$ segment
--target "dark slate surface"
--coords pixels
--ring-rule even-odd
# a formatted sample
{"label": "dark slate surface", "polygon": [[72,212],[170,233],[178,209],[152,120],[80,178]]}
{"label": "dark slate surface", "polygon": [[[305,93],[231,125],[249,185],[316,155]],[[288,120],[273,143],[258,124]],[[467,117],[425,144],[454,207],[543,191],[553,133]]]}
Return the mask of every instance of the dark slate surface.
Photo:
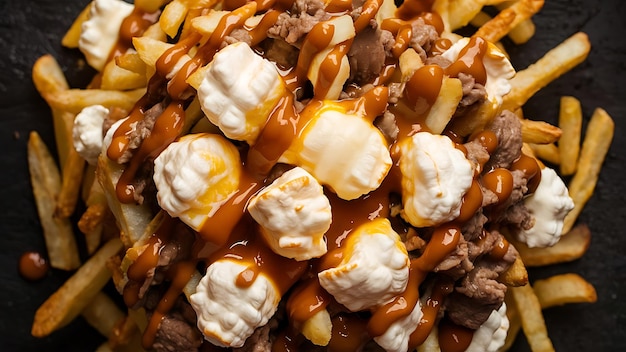
{"label": "dark slate surface", "polygon": [[[626,96],[621,85],[626,79],[625,3],[618,0],[603,1],[589,0],[549,0],[540,14],[535,17],[538,29],[536,36],[529,43],[517,48],[509,48],[515,68],[522,69],[577,30],[589,33],[593,48],[587,61],[543,90],[526,105],[526,113],[530,117],[555,121],[558,110],[558,96],[573,95],[581,99],[586,123],[596,106],[604,107],[616,121],[615,139],[600,177],[597,190],[579,220],[589,225],[593,233],[592,245],[584,258],[575,262],[531,271],[532,278],[536,279],[559,273],[578,272],[596,286],[599,298],[595,305],[571,305],[547,310],[545,314],[550,334],[558,351],[626,351],[624,336],[626,329],[626,255],[626,238],[623,227],[626,223],[624,168]],[[26,144],[29,130],[38,130],[49,145],[54,145],[49,111],[31,83],[30,71],[35,58],[49,52],[59,59],[72,86],[84,86],[87,74],[79,66],[77,53],[60,47],[60,38],[87,1],[81,0],[52,1],[48,0],[12,1],[3,0],[0,4],[0,122],[0,160],[2,191],[0,197],[0,297],[0,351],[91,351],[104,340],[80,318],[65,328],[44,339],[32,339],[29,332],[35,310],[69,275],[63,272],[53,271],[40,283],[28,283],[17,275],[17,258],[26,250],[45,250],[29,183],[26,159]],[[529,351],[528,345],[519,338],[513,351]]]}

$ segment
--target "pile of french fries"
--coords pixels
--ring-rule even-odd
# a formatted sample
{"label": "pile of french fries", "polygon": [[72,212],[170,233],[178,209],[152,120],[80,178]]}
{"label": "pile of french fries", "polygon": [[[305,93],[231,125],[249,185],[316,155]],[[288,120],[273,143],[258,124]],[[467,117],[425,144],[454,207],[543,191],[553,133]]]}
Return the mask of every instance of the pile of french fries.
{"label": "pile of french fries", "polygon": [[[28,160],[33,190],[52,268],[75,271],[74,275],[42,304],[34,318],[32,334],[38,337],[46,336],[61,328],[80,315],[107,339],[98,351],[140,351],[140,332],[145,325],[145,315],[140,311],[122,311],[102,290],[113,274],[107,267],[109,259],[138,241],[151,220],[142,208],[109,208],[103,186],[112,185],[113,179],[96,180],[94,166],[88,166],[72,146],[72,127],[74,117],[85,107],[98,104],[126,111],[143,95],[157,59],[169,46],[167,36],[173,37],[180,31],[189,31],[192,17],[200,13],[189,9],[202,6],[206,1],[137,0],[134,5],[149,11],[163,8],[159,21],[134,41],[136,52],[124,54],[108,64],[101,73],[102,85],[97,89],[73,89],[69,87],[62,71],[52,55],[44,55],[34,65],[32,75],[36,88],[51,108],[59,159],[57,164],[37,133],[33,131],[28,142]],[[539,159],[559,167],[562,176],[572,176],[568,189],[576,207],[565,220],[564,235],[560,242],[549,248],[531,248],[510,238],[510,242],[518,249],[522,261],[513,267],[520,270],[509,279],[521,284],[527,281],[525,268],[573,261],[583,256],[592,238],[589,228],[583,224],[575,225],[577,218],[594,191],[603,162],[610,146],[614,131],[613,121],[606,111],[598,107],[591,117],[582,141],[583,118],[580,103],[575,97],[562,96],[557,126],[527,118],[522,111],[523,105],[539,90],[584,60],[591,49],[585,33],[576,33],[548,52],[534,64],[518,72],[511,82],[512,90],[504,99],[504,107],[516,113],[522,120],[525,149]],[[504,351],[510,347],[521,328],[533,351],[554,351],[542,314],[543,309],[564,304],[596,301],[596,293],[592,285],[576,274],[567,273],[510,288],[506,297],[510,327]],[[482,36],[503,48],[499,40],[507,36],[516,44],[522,44],[531,39],[536,30],[531,17],[543,7],[543,0],[437,0],[433,8],[441,15],[448,30],[453,31],[470,24],[477,28],[475,35]],[[80,262],[76,238],[70,218],[76,211],[78,202],[86,204],[77,226],[84,237],[89,258],[84,264]],[[88,4],[62,39],[62,45],[71,48],[77,48],[82,23],[88,17]],[[121,238],[109,238],[104,234],[111,211],[130,222],[125,224],[118,223]],[[494,6],[499,13],[492,18],[485,11],[485,6]],[[438,350],[436,343],[426,342],[432,351]],[[194,116],[202,114],[196,104],[188,109],[196,109]],[[114,171],[104,174],[113,178]]]}

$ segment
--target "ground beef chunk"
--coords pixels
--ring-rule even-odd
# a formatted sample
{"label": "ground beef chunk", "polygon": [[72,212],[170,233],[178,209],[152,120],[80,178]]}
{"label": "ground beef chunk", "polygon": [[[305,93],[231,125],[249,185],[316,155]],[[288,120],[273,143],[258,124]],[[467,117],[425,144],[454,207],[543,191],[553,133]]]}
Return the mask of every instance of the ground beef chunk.
{"label": "ground beef chunk", "polygon": [[268,31],[268,36],[274,38],[283,38],[287,43],[298,46],[300,41],[306,34],[310,32],[314,25],[322,21],[328,20],[331,16],[324,10],[324,2],[319,0],[296,0],[290,11],[280,14],[276,23]]}
{"label": "ground beef chunk", "polygon": [[481,104],[485,101],[487,97],[487,93],[484,85],[477,83],[472,75],[461,72],[457,75],[462,84],[463,97],[459,103],[456,111],[455,112],[454,117],[461,116],[465,114],[475,106]]}
{"label": "ground beef chunk", "polygon": [[484,215],[482,211],[478,211],[473,217],[464,224],[461,230],[466,241],[472,241],[481,236],[483,231],[483,228],[485,224],[489,219]]}
{"label": "ground beef chunk", "polygon": [[421,57],[422,61],[426,61],[428,55],[426,54],[430,51],[433,44],[439,37],[439,35],[435,27],[429,24],[426,24],[422,18],[418,18],[418,19],[412,22],[412,36],[411,40],[409,44]]}
{"label": "ground beef chunk", "polygon": [[518,117],[510,111],[506,110],[493,120],[487,128],[496,134],[498,141],[498,145],[496,151],[492,154],[490,159],[483,170],[490,170],[496,168],[509,168],[513,162],[519,158],[521,154],[522,141],[521,132],[521,123]]}
{"label": "ground beef chunk", "polygon": [[490,213],[490,218],[495,222],[508,225],[517,229],[528,229],[532,227],[534,219],[522,201],[528,189],[527,186],[527,180],[522,170],[515,170],[511,172],[513,179],[513,190],[509,198],[503,203],[495,206],[489,209]]}
{"label": "ground beef chunk", "polygon": [[379,75],[384,65],[386,57],[385,47],[388,45],[385,41],[389,41],[390,37],[383,35],[383,31],[378,28],[377,21],[371,20],[368,26],[356,35],[347,55],[350,65],[350,74],[349,81],[362,85],[372,80]]}
{"label": "ground beef chunk", "polygon": [[244,29],[238,28],[232,31],[228,36],[224,37],[224,39],[221,45],[220,49],[229,45],[232,44],[239,42],[244,42],[250,45],[252,41],[252,39],[248,31]]}
{"label": "ground beef chunk", "polygon": [[134,152],[141,144],[143,140],[149,136],[156,120],[162,113],[166,107],[165,102],[156,104],[144,113],[144,118],[137,123],[131,132],[130,139],[127,150],[123,154],[116,162],[120,164],[124,164],[130,160]]}
{"label": "ground beef chunk", "polygon": [[455,292],[449,295],[446,301],[446,307],[448,315],[455,324],[465,326],[471,329],[476,329],[485,322],[494,309],[498,309],[504,300],[504,296],[506,292],[506,286],[495,280],[499,277],[498,273],[483,266],[475,266],[461,281],[459,286],[455,288]]}
{"label": "ground beef chunk", "polygon": [[387,110],[383,113],[383,116],[379,117],[375,120],[375,126],[381,131],[388,141],[395,141],[399,132],[399,129],[395,121],[395,115]]}
{"label": "ground beef chunk", "polygon": [[471,162],[474,169],[478,169],[488,161],[490,157],[489,153],[487,151],[479,141],[474,139],[462,145],[467,149],[467,159]]}
{"label": "ground beef chunk", "polygon": [[[174,352],[197,351],[202,344],[203,338],[200,332],[195,326],[195,314],[193,317],[193,322],[190,322],[185,315],[189,314],[188,309],[193,310],[188,303],[181,298],[179,298],[174,309],[166,315],[162,320],[157,331],[152,349],[158,352]],[[183,315],[183,309],[187,311]],[[183,308],[183,306],[188,306],[188,308]]]}
{"label": "ground beef chunk", "polygon": [[434,55],[436,56],[429,57],[425,60],[425,64],[432,65],[436,65],[440,66],[444,68],[448,67],[452,62],[444,57],[440,55]]}

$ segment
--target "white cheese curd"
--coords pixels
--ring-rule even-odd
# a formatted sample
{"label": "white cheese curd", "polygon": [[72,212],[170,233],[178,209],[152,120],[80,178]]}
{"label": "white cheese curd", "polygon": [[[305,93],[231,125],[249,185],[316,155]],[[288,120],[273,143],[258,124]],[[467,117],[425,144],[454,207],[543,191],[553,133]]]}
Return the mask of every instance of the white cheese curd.
{"label": "white cheese curd", "polygon": [[76,151],[91,165],[95,165],[102,150],[103,140],[103,123],[110,110],[100,105],[94,105],[85,108],[75,117],[72,131],[73,141],[73,145]]}
{"label": "white cheese curd", "polygon": [[[497,107],[501,106],[503,101],[503,96],[509,93],[511,89],[509,80],[514,77],[516,72],[514,68],[504,53],[489,41],[487,51],[484,57],[483,62],[487,75],[485,87],[487,94],[487,98]],[[459,40],[448,49],[441,56],[453,62],[456,61],[462,49],[466,47],[471,39],[466,37]]]}
{"label": "white cheese curd", "polygon": [[373,338],[376,343],[388,352],[404,352],[408,350],[408,347],[410,336],[423,317],[422,306],[419,300],[409,315],[397,320],[393,322],[383,335],[379,336]]}
{"label": "white cheese curd", "polygon": [[282,175],[250,199],[248,209],[251,215],[261,226],[261,232],[274,252],[285,257],[303,260],[319,257],[327,252],[327,247],[324,238],[324,234],[330,227],[332,216],[329,200],[324,194],[322,187],[313,176],[300,167],[295,167]]}
{"label": "white cheese curd", "polygon": [[345,113],[345,109],[326,101],[323,106],[315,111],[315,115],[288,149],[281,157],[279,161],[300,166],[309,172],[318,180],[329,187],[341,198],[347,200],[355,199],[378,188],[390,169],[392,162],[385,138],[379,130],[361,116]]}
{"label": "white cheese curd", "polygon": [[408,138],[400,144],[401,151],[400,168],[402,175],[403,204],[402,217],[414,226],[419,227],[425,227],[437,225],[454,219],[459,216],[463,196],[471,186],[473,178],[473,169],[471,163],[460,150],[456,149],[454,143],[446,136],[436,135],[426,132],[419,132]]}
{"label": "white cheese curd", "polygon": [[246,141],[250,144],[254,143],[278,100],[287,92],[283,81],[274,65],[255,53],[246,43],[238,42],[228,46],[217,53],[207,67],[205,74],[198,89],[198,97],[203,111],[211,122],[220,128],[228,138]]}
{"label": "white cheese curd", "polygon": [[190,134],[183,137],[178,141],[171,144],[154,160],[154,174],[153,178],[157,189],[157,198],[159,205],[173,217],[178,217],[193,229],[199,231],[206,219],[212,217],[222,203],[227,201],[238,189],[242,168],[238,151],[232,143],[220,135],[210,134]]}
{"label": "white cheese curd", "polygon": [[247,265],[228,260],[218,260],[210,265],[197,287],[195,293],[190,296],[190,302],[197,315],[197,326],[207,340],[215,345],[223,347],[241,347],[247,338],[252,335],[255,329],[266,324],[276,311],[280,297],[279,291],[271,280],[261,273],[257,276],[252,284],[246,287],[240,287],[236,285],[236,280],[239,274],[246,269]]}
{"label": "white cheese curd", "polygon": [[471,341],[465,352],[496,352],[504,345],[509,327],[509,321],[506,315],[506,304],[502,303],[501,307],[497,310],[492,311],[488,319],[475,331]]}
{"label": "white cheese curd", "polygon": [[120,28],[123,21],[133,10],[133,5],[120,0],[93,0],[88,19],[82,25],[78,46],[80,51],[84,54],[89,65],[99,71],[103,69],[110,54],[117,42]]}
{"label": "white cheese curd", "polygon": [[389,220],[379,218],[360,226],[351,233],[346,240],[345,249],[342,260],[337,267],[325,270],[318,274],[319,284],[339,302],[352,311],[357,311],[379,306],[388,302],[407,288],[410,261],[406,249],[399,236],[391,227]]}
{"label": "white cheese curd", "polygon": [[535,192],[524,200],[524,204],[534,219],[534,224],[529,230],[521,230],[515,234],[517,239],[525,243],[530,247],[547,247],[556,244],[562,236],[563,222],[567,214],[573,209],[574,205],[572,198],[569,195],[566,185],[553,169],[546,167],[541,171],[541,180]]}

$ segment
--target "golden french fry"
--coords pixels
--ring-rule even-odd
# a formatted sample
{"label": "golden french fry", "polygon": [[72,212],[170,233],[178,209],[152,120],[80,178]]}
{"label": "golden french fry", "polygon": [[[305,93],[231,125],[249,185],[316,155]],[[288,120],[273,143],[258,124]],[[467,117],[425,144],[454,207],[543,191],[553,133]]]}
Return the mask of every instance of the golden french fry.
{"label": "golden french fry", "polygon": [[510,30],[508,36],[515,44],[520,45],[525,43],[533,37],[535,33],[536,29],[534,22],[530,18],[521,22]]}
{"label": "golden french fry", "polygon": [[475,35],[480,36],[492,42],[496,42],[509,33],[517,26],[521,23],[527,20],[540,10],[544,4],[544,0],[520,0],[515,2],[510,6],[505,8],[491,21],[485,24],[477,31]]}
{"label": "golden french fry", "polygon": [[108,210],[105,198],[104,201],[100,203],[96,203],[89,206],[78,221],[78,226],[80,230],[85,236],[87,251],[90,254],[94,253],[99,246],[101,241],[104,219]]}
{"label": "golden french fry", "polygon": [[571,175],[576,171],[580,148],[582,125],[582,111],[580,101],[574,97],[568,96],[563,96],[560,101],[559,121],[558,124],[563,132],[562,136],[558,143],[558,147],[562,163],[560,167],[561,174],[566,176]]}
{"label": "golden french fry", "polygon": [[540,248],[529,248],[524,244],[513,239],[509,238],[512,242],[520,254],[524,263],[528,267],[532,267],[548,265],[572,261],[580,258],[585,253],[589,246],[591,238],[591,234],[587,225],[581,224],[573,228],[562,236],[559,242],[552,247]]}
{"label": "golden french fry", "polygon": [[478,28],[484,25],[491,20],[492,20],[492,17],[488,14],[482,11],[476,14],[476,15],[470,22],[471,25]]}
{"label": "golden french fry", "polygon": [[131,110],[135,103],[145,92],[145,88],[142,88],[123,92],[115,90],[87,89],[71,89],[50,94],[45,94],[44,97],[48,103],[53,108],[78,114],[83,108],[94,105],[102,105],[108,108],[117,107],[127,110]]}
{"label": "golden french fry", "polygon": [[562,133],[559,128],[548,123],[544,121],[538,121],[526,119],[521,120],[522,124],[522,140],[527,143],[542,144],[546,144],[553,143],[559,139]]}
{"label": "golden french fry", "polygon": [[111,273],[106,267],[107,260],[122,249],[122,242],[118,239],[112,239],[107,243],[97,252],[83,265],[54,293],[40,306],[36,313],[31,332],[34,337],[43,337],[64,326],[74,319],[94,298],[100,291],[110,278]]}
{"label": "golden french fry", "polygon": [[99,292],[84,308],[81,313],[81,314],[88,324],[95,328],[103,336],[108,338],[113,332],[117,322],[124,318],[125,314],[121,311],[113,300],[103,292]]}
{"label": "golden french fry", "polygon": [[439,95],[429,111],[425,119],[425,125],[430,129],[432,133],[438,134],[442,132],[450,121],[457,107],[463,96],[462,84],[459,79],[447,77],[443,79]]}
{"label": "golden french fry", "polygon": [[585,33],[578,32],[551,50],[535,63],[522,71],[518,71],[515,77],[510,81],[512,89],[504,98],[503,109],[507,109],[512,111],[520,107],[539,90],[586,59],[590,49],[590,45],[588,37]]}
{"label": "golden french fry", "polygon": [[[456,0],[454,1],[448,1],[447,8],[444,12],[446,16],[445,17],[448,22],[448,26],[446,29],[453,31],[466,25],[479,13],[484,6],[499,4],[505,0]],[[434,10],[442,10],[441,6]]]}
{"label": "golden french fry", "polygon": [[135,0],[134,3],[136,7],[148,13],[152,13],[157,11],[169,0]]}
{"label": "golden french fry", "polygon": [[187,6],[186,1],[174,0],[167,5],[163,10],[159,19],[159,24],[161,28],[167,35],[171,37],[175,37],[178,32],[181,25],[185,19],[188,10]]}
{"label": "golden french fry", "polygon": [[515,305],[520,314],[521,321],[523,330],[529,343],[530,347],[533,352],[550,352],[555,350],[548,335],[540,304],[534,291],[530,285],[522,286],[509,288]]}
{"label": "golden french fry", "polygon": [[587,127],[585,137],[580,154],[577,171],[569,185],[569,193],[574,201],[575,208],[565,217],[563,231],[568,232],[572,227],[582,209],[593,193],[598,180],[600,170],[612,142],[614,131],[614,123],[608,112],[598,107],[594,112]]}
{"label": "golden french fry", "polygon": [[119,67],[132,72],[145,76],[147,67],[145,63],[141,59],[137,52],[130,52],[116,57],[115,62]]}
{"label": "golden french fry", "polygon": [[408,81],[418,69],[424,65],[421,58],[413,48],[409,48],[400,55],[398,61],[398,66],[400,70],[401,74],[401,81],[404,82]]}
{"label": "golden french fry", "polygon": [[84,159],[80,156],[76,150],[72,147],[70,150],[66,164],[63,168],[62,185],[58,195],[55,212],[55,216],[61,218],[67,218],[71,216],[75,209],[79,196],[81,190],[79,186],[82,182],[84,167],[86,163]]}
{"label": "golden french fry", "polygon": [[597,301],[597,294],[595,289],[592,285],[579,275],[574,273],[568,273],[566,274],[556,275],[546,279],[536,281],[533,286],[538,299],[543,309],[550,307],[572,303],[593,303]]}
{"label": "golden french fry", "polygon": [[127,70],[118,66],[115,61],[110,61],[105,66],[102,71],[101,89],[106,90],[115,90],[122,91],[136,89],[144,87],[147,85],[147,81],[145,71],[142,74]]}
{"label": "golden french fry", "polygon": [[133,40],[133,44],[138,54],[140,59],[147,65],[154,68],[157,60],[164,52],[174,45],[148,37],[134,37]]}
{"label": "golden french fry", "polygon": [[514,263],[510,266],[508,270],[502,273],[499,278],[499,281],[509,286],[520,286],[528,284],[528,274],[523,262],[520,257],[517,257]]}
{"label": "golden french fry", "polygon": [[561,161],[559,149],[555,144],[552,143],[548,144],[528,144],[533,151],[536,157],[540,159],[550,163],[554,165],[560,165]]}
{"label": "golden french fry", "polygon": [[78,45],[81,33],[81,28],[83,23],[89,18],[92,2],[89,2],[86,6],[76,18],[62,39],[61,44],[68,48],[78,48]]}
{"label": "golden french fry", "polygon": [[327,346],[332,336],[332,324],[330,315],[326,309],[322,309],[315,314],[303,323],[301,331],[304,336],[315,345],[322,346]]}
{"label": "golden french fry", "polygon": [[[41,56],[35,63],[32,72],[32,78],[36,88],[42,97],[69,89],[66,79],[57,61],[50,54]],[[53,124],[59,159],[61,167],[64,167],[67,157],[72,146],[72,128],[75,115],[69,112],[55,109],[52,109]]]}
{"label": "golden french fry", "polygon": [[28,152],[28,162],[33,192],[38,213],[41,223],[51,266],[58,269],[69,270],[76,269],[80,264],[77,246],[71,223],[67,218],[58,218],[54,216],[56,202],[61,186],[60,173],[52,157],[37,132],[32,131],[30,135],[27,148]]}
{"label": "golden french fry", "polygon": [[507,317],[509,321],[509,327],[504,345],[497,351],[506,351],[510,349],[514,342],[518,334],[521,329],[521,325],[520,314],[517,309],[512,298],[512,294],[508,290],[505,296],[506,312]]}

